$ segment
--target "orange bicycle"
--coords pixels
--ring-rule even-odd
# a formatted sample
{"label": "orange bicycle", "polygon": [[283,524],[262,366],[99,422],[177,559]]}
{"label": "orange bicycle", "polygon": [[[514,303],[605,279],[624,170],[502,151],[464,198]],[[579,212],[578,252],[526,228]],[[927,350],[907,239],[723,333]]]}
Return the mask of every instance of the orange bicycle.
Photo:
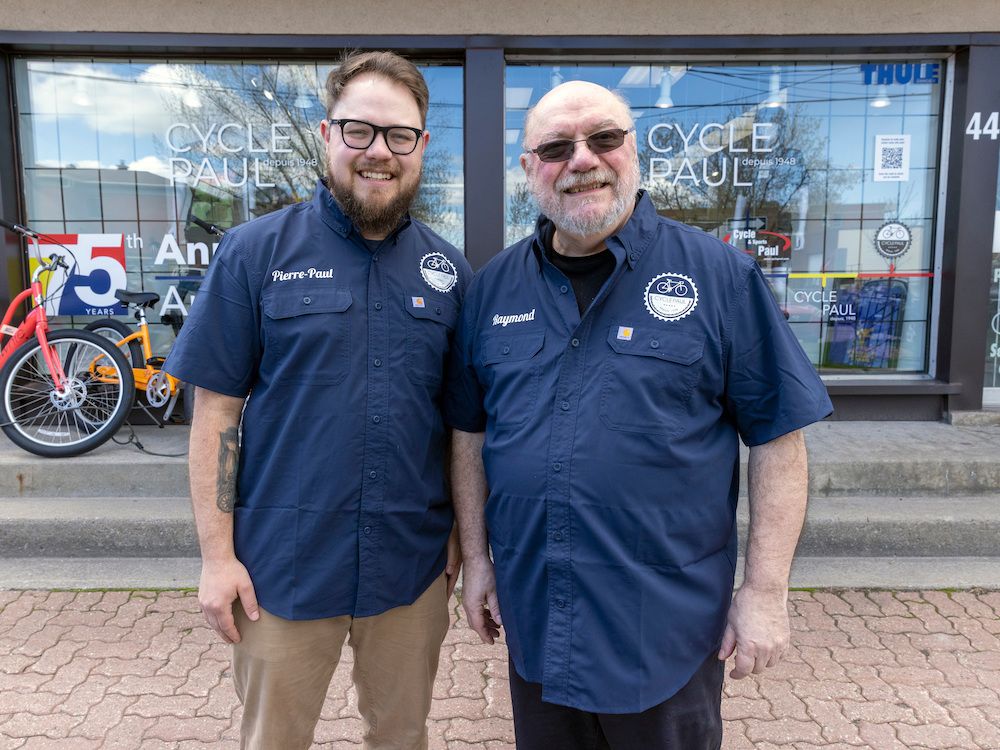
{"label": "orange bicycle", "polygon": [[[186,390],[183,383],[161,369],[166,358],[153,355],[146,309],[153,307],[161,298],[156,292],[132,292],[125,290],[117,290],[115,295],[122,305],[135,308],[134,316],[140,326],[136,331],[123,322],[114,318],[105,318],[91,322],[84,328],[111,342],[122,352],[127,352],[132,366],[131,370],[135,389],[145,395],[145,404],[140,401],[136,404],[161,425],[170,419],[181,392],[185,390],[184,401],[185,421],[190,422],[193,400],[190,390]],[[148,411],[147,406],[154,408],[166,407],[160,420]]]}
{"label": "orange bicycle", "polygon": [[[42,260],[37,233],[23,226],[0,220],[0,225],[28,240],[38,260],[28,288],[16,295],[9,306],[0,326],[0,339],[10,336],[0,351],[0,428],[18,447],[45,457],[77,456],[106,442],[126,420],[134,397],[134,380],[126,359],[116,347],[92,332],[71,329],[50,331],[45,307],[46,296],[40,278],[43,273],[70,272],[70,266],[56,253]],[[16,327],[10,324],[21,302],[31,299],[32,307],[23,321]],[[61,290],[64,281],[48,291],[50,296]]]}

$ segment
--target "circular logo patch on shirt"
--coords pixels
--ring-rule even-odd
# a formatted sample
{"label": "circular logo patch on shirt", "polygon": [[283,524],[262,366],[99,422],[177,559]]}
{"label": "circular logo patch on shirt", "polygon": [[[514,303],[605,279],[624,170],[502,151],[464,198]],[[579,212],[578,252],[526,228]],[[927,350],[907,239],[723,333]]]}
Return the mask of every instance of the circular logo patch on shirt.
{"label": "circular logo patch on shirt", "polygon": [[420,261],[420,272],[422,277],[427,284],[438,291],[447,292],[457,283],[457,270],[454,264],[441,253],[433,252],[423,256]]}
{"label": "circular logo patch on shirt", "polygon": [[664,273],[654,277],[648,284],[645,291],[645,305],[650,314],[661,320],[668,321],[674,321],[684,318],[694,310],[698,302],[698,292],[696,286],[691,278],[682,274],[670,273]]}
{"label": "circular logo patch on shirt", "polygon": [[880,255],[888,260],[893,261],[905,254],[912,244],[912,234],[910,228],[904,223],[897,221],[890,221],[883,224],[876,233],[874,241],[875,249]]}

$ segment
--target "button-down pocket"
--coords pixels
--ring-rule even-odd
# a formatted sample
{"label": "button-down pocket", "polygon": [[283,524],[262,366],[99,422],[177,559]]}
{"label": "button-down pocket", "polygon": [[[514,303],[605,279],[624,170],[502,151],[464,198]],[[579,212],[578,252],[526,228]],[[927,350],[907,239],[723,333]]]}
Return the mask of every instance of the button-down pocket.
{"label": "button-down pocket", "polygon": [[[446,357],[458,315],[458,306],[450,300],[441,298],[421,297],[416,298],[408,296],[403,301],[408,314],[406,321],[406,370],[411,380],[417,383],[434,386],[439,385],[442,380]],[[418,298],[423,306],[419,307],[413,303]]]}
{"label": "button-down pocket", "polygon": [[522,425],[530,417],[536,403],[540,374],[540,367],[537,356],[544,346],[544,331],[533,331],[516,334],[496,334],[484,336],[480,345],[480,355],[486,380],[485,410],[495,425],[505,427]]}
{"label": "button-down pocket", "polygon": [[[615,325],[610,328],[607,341],[613,351],[607,353],[603,374],[600,415],[605,425],[612,429],[674,436],[680,429],[689,406],[688,401],[695,384],[704,350],[704,337],[666,329],[648,328],[626,328]],[[628,331],[628,340],[623,337],[623,331]]]}
{"label": "button-down pocket", "polygon": [[330,385],[341,383],[350,371],[350,319],[346,312],[351,307],[353,299],[349,289],[301,287],[274,290],[262,299],[265,334],[265,355],[280,373],[280,379],[284,382],[310,383]]}

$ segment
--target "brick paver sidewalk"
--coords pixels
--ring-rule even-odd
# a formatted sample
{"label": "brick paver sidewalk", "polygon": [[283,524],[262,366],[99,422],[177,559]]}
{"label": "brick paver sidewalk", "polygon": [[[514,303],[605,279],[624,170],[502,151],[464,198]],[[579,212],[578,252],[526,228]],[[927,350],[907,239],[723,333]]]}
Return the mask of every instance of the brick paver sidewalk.
{"label": "brick paver sidewalk", "polygon": [[[840,591],[791,594],[794,646],[786,662],[763,677],[727,682],[723,710],[726,721],[725,749],[830,748],[1000,748],[1000,592],[880,592]],[[240,715],[228,670],[228,651],[204,625],[194,596],[185,592],[0,592],[0,747],[7,748],[117,748],[140,749],[236,748]],[[504,647],[483,645],[456,615],[444,648],[430,721],[432,750],[496,750],[513,747]],[[357,748],[361,729],[354,691],[350,689],[350,649],[345,649],[315,736],[318,748]]]}

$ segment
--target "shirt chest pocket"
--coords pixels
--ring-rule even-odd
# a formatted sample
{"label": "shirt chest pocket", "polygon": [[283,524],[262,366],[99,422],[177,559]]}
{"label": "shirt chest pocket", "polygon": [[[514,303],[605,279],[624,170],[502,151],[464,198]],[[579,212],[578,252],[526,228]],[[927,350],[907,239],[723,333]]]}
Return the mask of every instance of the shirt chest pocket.
{"label": "shirt chest pocket", "polygon": [[486,388],[484,406],[490,420],[498,427],[510,427],[524,424],[532,414],[536,403],[541,371],[539,354],[544,344],[544,331],[535,331],[518,334],[496,334],[483,337],[480,347],[480,356]]}
{"label": "shirt chest pocket", "polygon": [[277,291],[264,297],[262,303],[265,337],[265,357],[273,364],[277,378],[286,383],[338,384],[346,378],[350,369],[350,318],[348,311],[353,301],[350,289],[326,288],[318,289],[300,288]]}
{"label": "shirt chest pocket", "polygon": [[[682,427],[690,406],[690,397],[700,373],[705,341],[704,336],[654,328],[634,329],[612,326],[606,339],[612,351],[607,353],[602,376],[600,416],[604,424],[611,429],[655,434],[668,437],[677,434]],[[622,338],[624,331],[628,331],[629,339]]]}
{"label": "shirt chest pocket", "polygon": [[[442,380],[446,357],[458,315],[458,306],[450,300],[406,297],[405,302],[407,312],[405,330],[405,345],[406,371],[412,382],[438,387]],[[422,306],[418,307],[414,304],[413,299],[421,299]]]}

